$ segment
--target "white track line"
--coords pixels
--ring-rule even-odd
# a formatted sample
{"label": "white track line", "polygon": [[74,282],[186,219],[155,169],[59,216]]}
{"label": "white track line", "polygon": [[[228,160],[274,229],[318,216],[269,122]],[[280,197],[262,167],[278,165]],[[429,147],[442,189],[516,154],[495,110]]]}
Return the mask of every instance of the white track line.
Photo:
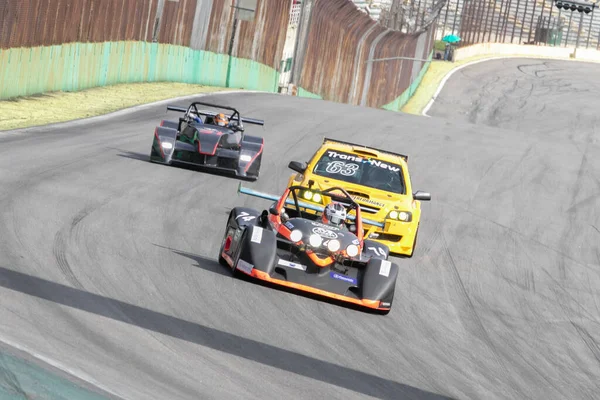
{"label": "white track line", "polygon": [[22,345],[0,336],[0,341],[11,347],[28,354],[32,357],[42,361],[47,364],[66,373],[87,383],[103,391],[121,399],[125,399],[125,397],[117,394],[110,389],[104,386],[86,374],[81,371],[72,369],[59,362],[36,352]]}

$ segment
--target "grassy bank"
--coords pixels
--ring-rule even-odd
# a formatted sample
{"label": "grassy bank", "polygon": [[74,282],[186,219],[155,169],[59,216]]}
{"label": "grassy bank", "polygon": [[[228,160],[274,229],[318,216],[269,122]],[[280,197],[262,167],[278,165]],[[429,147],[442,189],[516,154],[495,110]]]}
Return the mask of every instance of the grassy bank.
{"label": "grassy bank", "polygon": [[125,84],[94,88],[77,92],[56,92],[4,101],[0,101],[0,130],[8,130],[49,124],[102,115],[137,105],[149,103],[174,97],[228,90],[225,88],[181,83],[160,82],[156,83],[147,83]]}

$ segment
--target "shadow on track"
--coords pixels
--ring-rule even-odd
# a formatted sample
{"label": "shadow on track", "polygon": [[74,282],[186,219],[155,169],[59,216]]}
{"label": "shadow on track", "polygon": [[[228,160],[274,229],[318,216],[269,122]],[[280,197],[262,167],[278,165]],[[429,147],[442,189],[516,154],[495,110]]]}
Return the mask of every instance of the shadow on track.
{"label": "shadow on track", "polygon": [[39,298],[136,326],[253,361],[377,398],[442,400],[449,398],[361,371],[345,367],[229,333],[127,303],[77,289],[5,268],[0,267],[0,286]]}
{"label": "shadow on track", "polygon": [[317,301],[369,314],[381,314],[380,311],[367,308],[351,303],[334,299],[304,291],[272,283],[251,277],[242,273],[238,273],[234,276],[231,271],[230,267],[219,264],[217,260],[202,256],[189,253],[179,250],[153,243],[154,246],[169,250],[176,254],[183,256],[197,262],[196,267],[225,276],[235,278],[255,285],[311,299]]}
{"label": "shadow on track", "polygon": [[[255,179],[236,175],[230,172],[218,170],[210,167],[206,167],[199,165],[185,165],[181,164],[165,165],[157,163],[155,164],[166,167],[183,169],[203,173],[226,178],[250,182],[254,182]],[[114,150],[118,150],[120,153],[115,155],[120,157],[127,158],[150,163],[150,158],[149,154],[127,151],[115,148],[109,148]]]}
{"label": "shadow on track", "polygon": [[153,245],[161,248],[169,250],[174,253],[195,261],[197,264],[193,266],[225,276],[231,277],[231,273],[227,270],[215,260],[209,258],[204,256],[194,254],[168,247],[152,243]]}

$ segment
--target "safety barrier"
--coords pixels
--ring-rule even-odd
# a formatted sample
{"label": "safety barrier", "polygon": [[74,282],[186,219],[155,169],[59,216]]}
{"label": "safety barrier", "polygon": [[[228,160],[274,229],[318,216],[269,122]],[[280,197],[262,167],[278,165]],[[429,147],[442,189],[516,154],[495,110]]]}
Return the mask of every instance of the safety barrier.
{"label": "safety barrier", "polygon": [[[75,43],[53,46],[43,46],[31,48],[0,49],[0,100],[15,97],[55,91],[75,91],[94,87],[124,83],[169,81],[218,86],[225,86],[229,56],[173,45],[142,42],[108,42],[106,43]],[[233,58],[231,65],[231,87],[274,92],[277,88],[278,73],[275,69],[251,60]]]}

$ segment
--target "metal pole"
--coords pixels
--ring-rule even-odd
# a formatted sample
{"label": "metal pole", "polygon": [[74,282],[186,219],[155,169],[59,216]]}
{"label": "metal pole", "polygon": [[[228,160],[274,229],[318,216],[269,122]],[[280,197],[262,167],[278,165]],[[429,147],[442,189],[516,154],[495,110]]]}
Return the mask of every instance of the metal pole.
{"label": "metal pole", "polygon": [[426,59],[412,57],[409,57],[397,56],[398,57],[393,57],[374,59],[369,59],[364,62],[367,63],[380,61],[397,60],[406,60],[419,61],[426,62],[430,60]]}
{"label": "metal pole", "polygon": [[[543,0],[542,9],[540,16],[538,20],[538,23],[536,27],[536,32],[538,31],[540,27],[543,27],[544,21],[544,14],[546,2],[546,0]],[[540,43],[539,42],[539,35],[537,35],[538,41],[537,39],[536,44]],[[552,4],[551,2],[551,6],[552,8]]]}
{"label": "metal pole", "polygon": [[588,30],[588,34],[586,44],[586,48],[590,47],[589,46],[589,44],[591,33],[592,28],[593,14],[594,16],[593,9],[590,16],[590,22]]}
{"label": "metal pole", "polygon": [[236,0],[235,5],[234,18],[232,30],[228,52],[229,57],[228,62],[227,72],[226,79],[226,87],[230,87],[230,80],[232,61],[232,55],[234,42],[237,29],[238,18],[238,10],[237,8],[238,4],[238,0]]}
{"label": "metal pole", "polygon": [[[534,1],[533,3],[533,7],[531,19],[530,23],[528,39],[528,43],[532,42],[531,41],[531,37],[533,26],[533,22],[535,15],[537,1]],[[525,17],[523,20],[523,23],[525,23]]]}
{"label": "metal pole", "polygon": [[[522,38],[524,29],[524,25],[522,24],[521,26],[519,38],[519,44],[522,44]],[[527,9],[528,1],[525,1],[525,9],[523,15],[526,15],[527,11]]]}
{"label": "metal pole", "polygon": [[[455,34],[456,21],[458,16],[458,11],[460,0],[457,0],[455,14],[454,12],[454,17],[452,29],[452,34]],[[462,22],[462,19],[461,20]]]}
{"label": "metal pole", "polygon": [[[512,44],[514,40],[514,36],[516,27],[516,20],[517,16],[519,13],[520,0],[517,0],[515,17],[514,19],[512,31],[511,36],[511,44]],[[527,6],[527,0],[525,3],[525,13],[523,14],[526,14]],[[521,34],[522,32],[522,25],[521,27]]]}
{"label": "metal pole", "polygon": [[305,26],[305,11],[308,0],[302,0],[298,26],[297,28],[294,49],[292,57],[292,61],[290,77],[290,83],[295,84],[297,64],[298,51],[300,39],[302,33]]}
{"label": "metal pole", "polygon": [[583,19],[584,13],[582,12],[580,12],[580,19],[578,31],[575,48],[575,52],[576,54],[576,50],[579,46],[580,39],[582,28],[583,23]]}
{"label": "metal pole", "polygon": [[446,10],[444,20],[442,35],[442,37],[445,36],[447,23],[448,15],[450,6],[449,1],[446,4]]}
{"label": "metal pole", "polygon": [[568,46],[568,42],[570,33],[571,25],[573,14],[572,10],[570,13],[569,23],[568,27],[567,34],[565,42],[565,47],[567,47]]}
{"label": "metal pole", "polygon": [[488,42],[491,42],[491,37],[492,33],[494,30],[494,20],[496,13],[496,4],[495,1],[492,7],[492,14],[490,24],[490,28],[488,36]]}

